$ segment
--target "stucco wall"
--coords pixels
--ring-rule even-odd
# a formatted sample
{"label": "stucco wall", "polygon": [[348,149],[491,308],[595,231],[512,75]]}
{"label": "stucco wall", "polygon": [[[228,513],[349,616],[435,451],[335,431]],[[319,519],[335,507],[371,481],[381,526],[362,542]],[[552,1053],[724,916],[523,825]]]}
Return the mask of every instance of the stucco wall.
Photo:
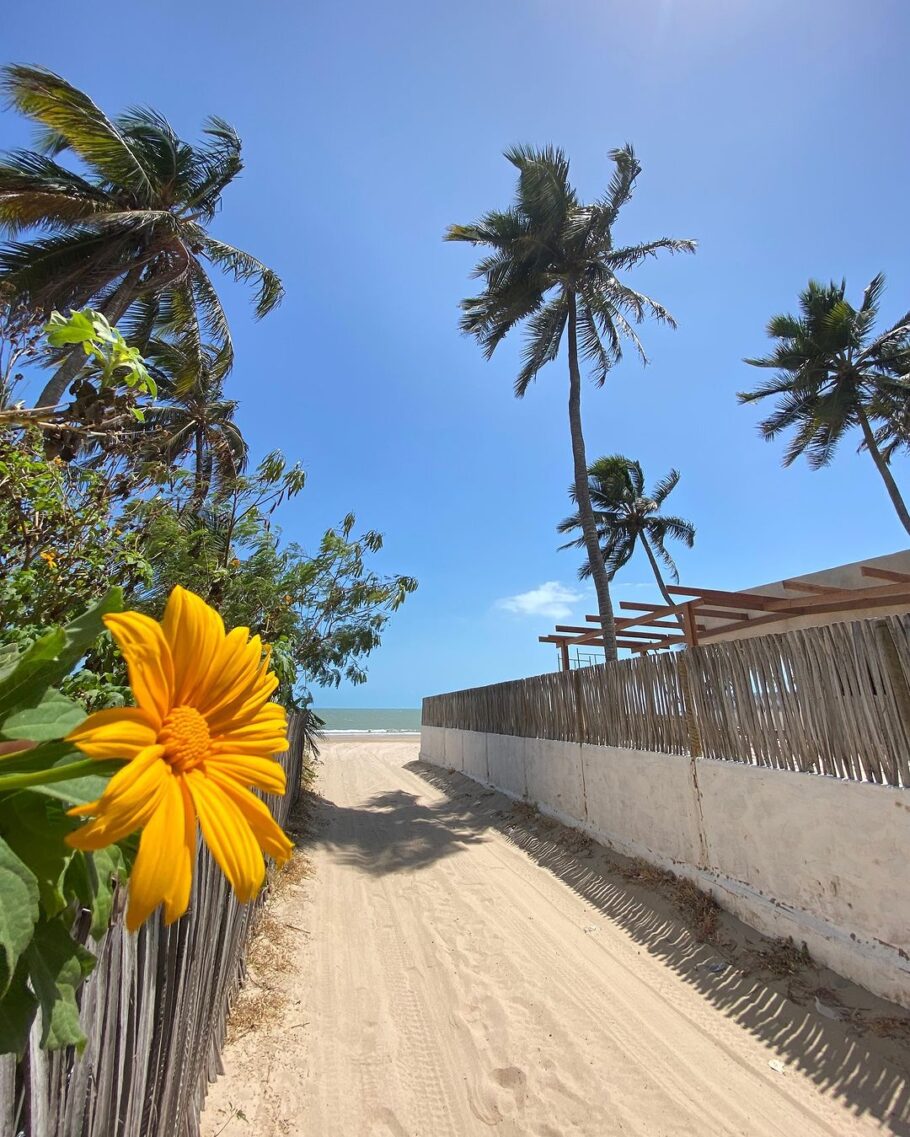
{"label": "stucco wall", "polygon": [[584,830],[603,843],[689,877],[713,893],[718,902],[766,934],[805,941],[813,957],[882,996],[910,1007],[910,878],[905,868],[910,844],[910,791],[745,765],[616,748],[423,727],[420,756],[427,762],[462,772],[513,797],[533,801],[544,812]]}

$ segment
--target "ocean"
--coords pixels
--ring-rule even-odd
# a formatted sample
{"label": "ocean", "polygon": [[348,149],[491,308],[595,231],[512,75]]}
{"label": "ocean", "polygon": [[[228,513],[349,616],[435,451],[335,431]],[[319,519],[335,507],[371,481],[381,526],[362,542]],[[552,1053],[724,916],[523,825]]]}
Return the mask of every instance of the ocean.
{"label": "ocean", "polygon": [[333,708],[321,709],[314,707],[314,711],[325,723],[324,729],[327,734],[340,733],[378,733],[382,734],[405,733],[419,733],[421,713],[419,708],[412,709],[366,708],[345,709]]}

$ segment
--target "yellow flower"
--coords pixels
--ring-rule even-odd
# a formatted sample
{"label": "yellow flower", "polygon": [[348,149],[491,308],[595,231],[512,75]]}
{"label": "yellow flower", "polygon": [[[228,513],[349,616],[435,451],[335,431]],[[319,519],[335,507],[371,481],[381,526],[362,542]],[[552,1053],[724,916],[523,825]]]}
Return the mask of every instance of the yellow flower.
{"label": "yellow flower", "polygon": [[251,901],[260,889],[265,873],[263,851],[281,864],[290,856],[292,845],[251,787],[273,794],[285,792],[285,773],[273,755],[288,749],[286,716],[283,707],[268,700],[279,682],[268,670],[269,659],[258,636],[250,639],[248,628],[237,628],[226,635],[221,617],[196,595],[178,586],[171,594],[161,623],[135,611],[109,615],[104,618],[125,659],[137,707],[104,710],[93,714],[67,737],[91,758],[126,760],[96,802],[70,810],[71,815],[93,817],[67,838],[72,846],[85,850],[100,849],[142,828],[139,849],[130,879],[127,927],[133,932],[161,903],[168,924],[184,914],[189,902],[198,820],[206,843],[241,901]]}
{"label": "yellow flower", "polygon": [[57,568],[56,553],[54,550],[43,550],[38,554],[48,565],[53,570]]}

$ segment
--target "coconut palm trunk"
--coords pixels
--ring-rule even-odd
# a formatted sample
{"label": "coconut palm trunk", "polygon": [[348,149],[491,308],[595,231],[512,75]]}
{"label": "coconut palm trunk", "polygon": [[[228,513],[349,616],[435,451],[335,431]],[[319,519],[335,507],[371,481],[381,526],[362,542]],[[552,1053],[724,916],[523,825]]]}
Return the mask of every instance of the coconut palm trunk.
{"label": "coconut palm trunk", "polygon": [[201,424],[195,431],[194,449],[195,453],[194,486],[190,504],[191,510],[198,510],[203,504],[208,493],[209,480],[206,474],[205,453],[205,434]]}
{"label": "coconut palm trunk", "polygon": [[860,408],[857,415],[866,446],[884,483],[896,512],[906,531],[910,534],[910,515],[888,464],[882,455],[870,423],[864,411]]}
{"label": "coconut palm trunk", "polygon": [[617,657],[616,631],[608,578],[600,548],[588,483],[588,468],[581,416],[581,378],[578,362],[576,301],[573,291],[567,291],[568,315],[568,348],[570,383],[569,398],[569,417],[574,466],[574,473],[578,510],[597,599],[606,661],[614,661]]}
{"label": "coconut palm trunk", "polygon": [[[648,558],[658,587],[662,597],[668,606],[676,606],[676,602],[669,593],[666,586],[656,558],[646,535],[642,532],[640,539]],[[686,635],[686,626],[682,614],[678,612],[675,616],[681,631]]]}
{"label": "coconut palm trunk", "polygon": [[664,581],[657,561],[646,535],[642,532],[640,539],[646,553],[656,581],[657,585],[662,596],[668,606],[675,606],[676,602],[670,595]]}

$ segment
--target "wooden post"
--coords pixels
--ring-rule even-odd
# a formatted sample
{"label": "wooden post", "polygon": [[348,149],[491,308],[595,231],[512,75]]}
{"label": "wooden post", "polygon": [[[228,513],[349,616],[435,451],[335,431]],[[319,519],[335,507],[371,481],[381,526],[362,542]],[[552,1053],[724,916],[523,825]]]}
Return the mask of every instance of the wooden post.
{"label": "wooden post", "polygon": [[699,639],[694,602],[689,602],[684,605],[683,612],[683,623],[688,647],[692,648],[699,646]]}
{"label": "wooden post", "polygon": [[568,641],[564,639],[559,642],[561,671],[570,671],[570,661],[569,656]]}

